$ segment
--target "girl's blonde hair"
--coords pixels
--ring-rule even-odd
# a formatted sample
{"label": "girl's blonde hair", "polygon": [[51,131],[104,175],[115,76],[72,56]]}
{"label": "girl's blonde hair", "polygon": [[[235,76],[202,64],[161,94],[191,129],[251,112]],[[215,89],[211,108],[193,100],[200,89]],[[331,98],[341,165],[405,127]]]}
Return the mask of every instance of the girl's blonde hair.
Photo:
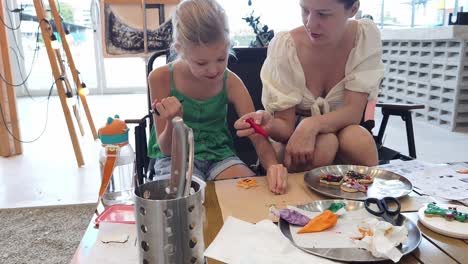
{"label": "girl's blonde hair", "polygon": [[178,5],[172,18],[173,28],[173,36],[174,44],[178,44],[183,48],[190,44],[201,45],[214,43],[220,41],[226,41],[226,44],[229,44],[229,31],[228,20],[225,11],[219,3],[215,0],[184,0]]}

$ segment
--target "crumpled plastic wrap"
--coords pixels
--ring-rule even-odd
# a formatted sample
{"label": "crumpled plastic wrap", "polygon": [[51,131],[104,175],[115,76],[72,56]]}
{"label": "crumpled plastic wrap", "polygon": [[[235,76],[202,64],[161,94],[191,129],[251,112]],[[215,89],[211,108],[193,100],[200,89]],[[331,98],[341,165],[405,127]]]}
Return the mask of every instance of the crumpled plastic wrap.
{"label": "crumpled plastic wrap", "polygon": [[281,209],[279,211],[276,207],[272,206],[269,210],[272,214],[286,221],[291,224],[301,226],[305,226],[310,220],[310,218],[292,209]]}
{"label": "crumpled plastic wrap", "polygon": [[371,252],[373,256],[381,258],[387,258],[396,263],[401,259],[402,255],[401,251],[396,247],[400,244],[406,242],[408,235],[408,229],[404,226],[394,226],[387,222],[378,220],[374,218],[369,218],[358,224],[358,229],[361,237],[356,238],[355,242],[358,246]]}

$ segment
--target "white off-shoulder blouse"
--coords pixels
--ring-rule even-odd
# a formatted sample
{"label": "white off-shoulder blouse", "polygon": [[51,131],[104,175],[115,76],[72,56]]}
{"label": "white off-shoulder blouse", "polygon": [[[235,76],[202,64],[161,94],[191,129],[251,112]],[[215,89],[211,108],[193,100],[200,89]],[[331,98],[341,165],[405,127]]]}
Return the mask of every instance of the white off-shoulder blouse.
{"label": "white off-shoulder blouse", "polygon": [[382,53],[380,34],[379,30],[372,21],[366,19],[358,20],[358,25],[355,46],[350,53],[345,66],[345,77],[331,89],[325,97],[315,97],[307,88],[303,69],[296,52],[294,41],[289,32],[279,32],[272,40],[268,48],[268,54],[261,71],[261,78],[263,83],[262,102],[266,110],[271,113],[284,110],[296,106],[302,110],[311,110],[312,115],[319,115],[338,109],[344,102],[344,89],[369,94],[368,101],[377,98],[379,90],[379,85],[384,73],[384,67],[381,59]]}

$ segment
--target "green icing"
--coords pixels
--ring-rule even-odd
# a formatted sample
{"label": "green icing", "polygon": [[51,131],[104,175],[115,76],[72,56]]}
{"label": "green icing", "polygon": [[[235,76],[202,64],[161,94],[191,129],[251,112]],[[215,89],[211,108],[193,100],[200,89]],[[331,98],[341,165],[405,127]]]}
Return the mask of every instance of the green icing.
{"label": "green icing", "polygon": [[332,203],[328,209],[329,210],[333,212],[334,213],[335,213],[339,210],[345,207],[347,205],[343,202],[339,202],[337,203]]}
{"label": "green icing", "polygon": [[432,203],[428,204],[427,209],[423,212],[427,215],[434,216],[432,215],[440,216],[449,221],[455,220],[461,222],[468,222],[468,214],[464,213],[458,211],[456,207],[448,207],[448,209],[447,209],[440,207],[435,203]]}

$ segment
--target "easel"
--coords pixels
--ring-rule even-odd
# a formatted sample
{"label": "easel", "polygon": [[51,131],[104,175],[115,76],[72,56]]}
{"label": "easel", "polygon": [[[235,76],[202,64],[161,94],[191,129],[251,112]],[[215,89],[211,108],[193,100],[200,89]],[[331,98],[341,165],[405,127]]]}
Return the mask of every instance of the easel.
{"label": "easel", "polygon": [[[60,67],[61,75],[64,76],[64,81],[66,89],[66,93],[67,97],[73,99],[73,90],[69,81],[67,77],[66,76],[66,68],[64,64],[64,62],[62,58],[60,49],[56,49],[55,51],[57,58]],[[79,110],[76,104],[72,105],[73,110],[81,135],[84,136],[84,131],[83,127],[81,123],[81,119],[79,114]]]}
{"label": "easel", "polygon": [[[62,59],[60,55],[60,51],[54,51],[51,38],[53,31],[51,24],[46,20],[46,12],[42,2],[42,0],[33,0],[39,24],[51,66],[53,75],[58,89],[57,90],[65,117],[76,158],[79,167],[84,166],[84,161],[74,125],[67,102],[67,92],[71,87],[68,81]],[[87,102],[82,83],[79,78],[69,46],[65,36],[65,32],[63,27],[61,18],[59,14],[54,0],[49,0],[50,9],[54,18],[55,24],[61,40],[73,78],[75,84],[89,123],[94,139],[97,139],[97,134]],[[81,127],[81,122],[79,116],[77,116],[77,122]],[[74,113],[78,113],[76,109]]]}
{"label": "easel", "polygon": [[[22,147],[20,142],[16,139],[20,139],[20,131],[18,123],[15,88],[0,80],[0,104],[2,108],[3,117],[0,117],[0,156],[8,157],[14,155],[22,154]],[[4,25],[0,25],[0,73],[8,83],[12,84],[13,80],[9,54],[9,46],[6,28]],[[7,21],[4,15],[3,0],[0,0],[0,17],[3,21]]]}
{"label": "easel", "polygon": [[51,9],[58,32],[60,36],[70,69],[76,86],[78,91],[78,94],[83,105],[84,110],[94,139],[98,139],[97,133],[87,101],[82,84],[81,80],[79,78],[79,73],[76,68],[73,57],[71,53],[70,49],[63,26],[61,18],[54,0],[49,0],[49,4]]}

